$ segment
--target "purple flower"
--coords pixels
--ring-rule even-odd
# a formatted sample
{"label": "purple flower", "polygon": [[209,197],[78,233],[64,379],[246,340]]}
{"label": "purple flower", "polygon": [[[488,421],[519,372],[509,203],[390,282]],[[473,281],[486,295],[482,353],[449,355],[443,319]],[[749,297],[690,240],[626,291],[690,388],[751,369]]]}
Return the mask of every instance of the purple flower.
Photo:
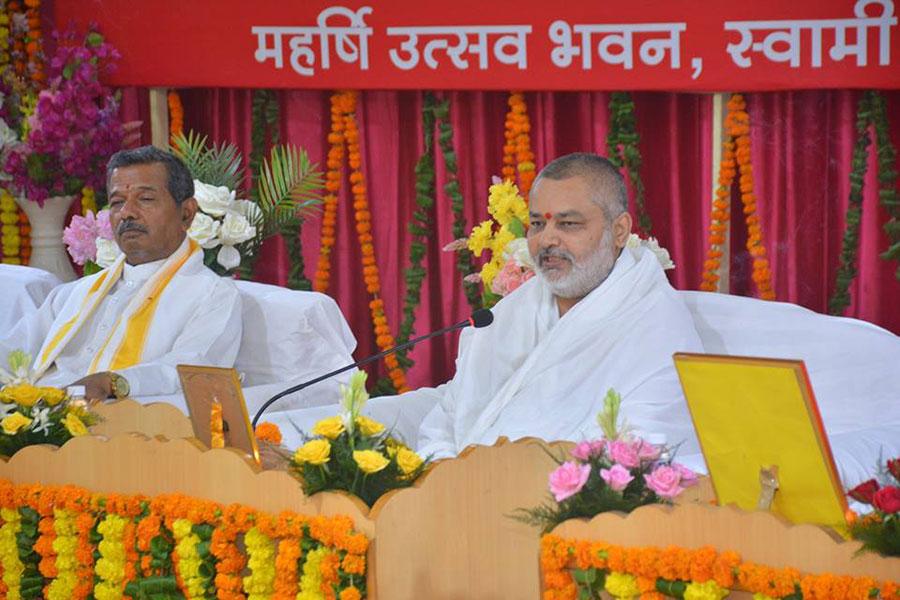
{"label": "purple flower", "polygon": [[602,455],[605,447],[605,442],[602,440],[595,440],[593,441],[584,441],[579,443],[572,449],[571,453],[572,457],[584,462],[588,461],[590,458]]}
{"label": "purple flower", "polygon": [[685,489],[681,485],[681,475],[677,469],[663,465],[656,468],[649,474],[643,475],[648,487],[660,497],[671,499],[679,495]]}
{"label": "purple flower", "polygon": [[583,488],[589,477],[591,469],[590,464],[580,465],[573,462],[567,461],[561,465],[549,475],[549,487],[558,503],[576,494]]}
{"label": "purple flower", "polygon": [[609,469],[600,469],[600,477],[605,481],[610,488],[615,491],[623,491],[634,478],[626,468],[619,464],[615,464]]}

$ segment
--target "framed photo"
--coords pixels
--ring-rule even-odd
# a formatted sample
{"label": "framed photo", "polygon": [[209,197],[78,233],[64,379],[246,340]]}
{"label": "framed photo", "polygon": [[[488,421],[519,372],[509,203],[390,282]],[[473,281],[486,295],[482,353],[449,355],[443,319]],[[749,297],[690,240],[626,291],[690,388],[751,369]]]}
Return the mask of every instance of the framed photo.
{"label": "framed photo", "polygon": [[248,454],[258,463],[260,462],[259,451],[251,424],[242,392],[238,375],[236,369],[205,366],[177,365],[177,369],[188,408],[195,437],[208,446],[211,446],[210,420],[212,404],[216,402],[221,403],[225,446],[237,448]]}
{"label": "framed photo", "polygon": [[769,509],[795,523],[813,523],[833,527],[845,534],[847,503],[805,366],[801,360],[790,360],[677,353],[674,360],[718,502],[722,504],[733,503],[746,510],[756,510],[764,481],[776,469],[778,487]]}

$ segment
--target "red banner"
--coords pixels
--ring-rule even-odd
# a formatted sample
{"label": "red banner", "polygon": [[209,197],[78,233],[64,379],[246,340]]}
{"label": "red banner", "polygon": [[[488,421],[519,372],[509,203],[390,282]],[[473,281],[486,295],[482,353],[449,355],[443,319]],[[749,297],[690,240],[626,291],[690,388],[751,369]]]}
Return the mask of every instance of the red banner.
{"label": "red banner", "polygon": [[56,0],[55,17],[60,27],[72,21],[82,27],[93,21],[124,56],[112,82],[120,86],[399,89],[670,90],[712,91],[817,88],[899,88],[900,84],[898,20],[891,0],[748,0],[742,3],[666,0],[526,2],[388,0],[363,2],[301,0]]}

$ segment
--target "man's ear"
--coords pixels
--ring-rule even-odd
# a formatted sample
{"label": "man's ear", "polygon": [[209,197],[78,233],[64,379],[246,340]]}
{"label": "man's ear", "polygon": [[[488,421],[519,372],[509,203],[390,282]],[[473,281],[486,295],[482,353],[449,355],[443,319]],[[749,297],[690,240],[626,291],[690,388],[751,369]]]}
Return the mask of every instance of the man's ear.
{"label": "man's ear", "polygon": [[185,199],[181,204],[181,215],[182,227],[186,232],[190,227],[194,217],[198,210],[198,205],[196,199],[192,197]]}
{"label": "man's ear", "polygon": [[631,233],[633,221],[631,216],[628,212],[624,212],[614,219],[612,227],[615,245],[618,248],[624,248]]}

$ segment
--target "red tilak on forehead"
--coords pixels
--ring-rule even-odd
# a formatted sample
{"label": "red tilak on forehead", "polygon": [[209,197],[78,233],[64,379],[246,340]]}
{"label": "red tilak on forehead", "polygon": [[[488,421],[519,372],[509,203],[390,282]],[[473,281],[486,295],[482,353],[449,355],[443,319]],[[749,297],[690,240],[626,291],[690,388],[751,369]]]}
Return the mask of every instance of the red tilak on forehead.
{"label": "red tilak on forehead", "polygon": [[553,214],[549,212],[545,212],[544,215],[545,219],[548,220],[552,219],[553,215]]}

